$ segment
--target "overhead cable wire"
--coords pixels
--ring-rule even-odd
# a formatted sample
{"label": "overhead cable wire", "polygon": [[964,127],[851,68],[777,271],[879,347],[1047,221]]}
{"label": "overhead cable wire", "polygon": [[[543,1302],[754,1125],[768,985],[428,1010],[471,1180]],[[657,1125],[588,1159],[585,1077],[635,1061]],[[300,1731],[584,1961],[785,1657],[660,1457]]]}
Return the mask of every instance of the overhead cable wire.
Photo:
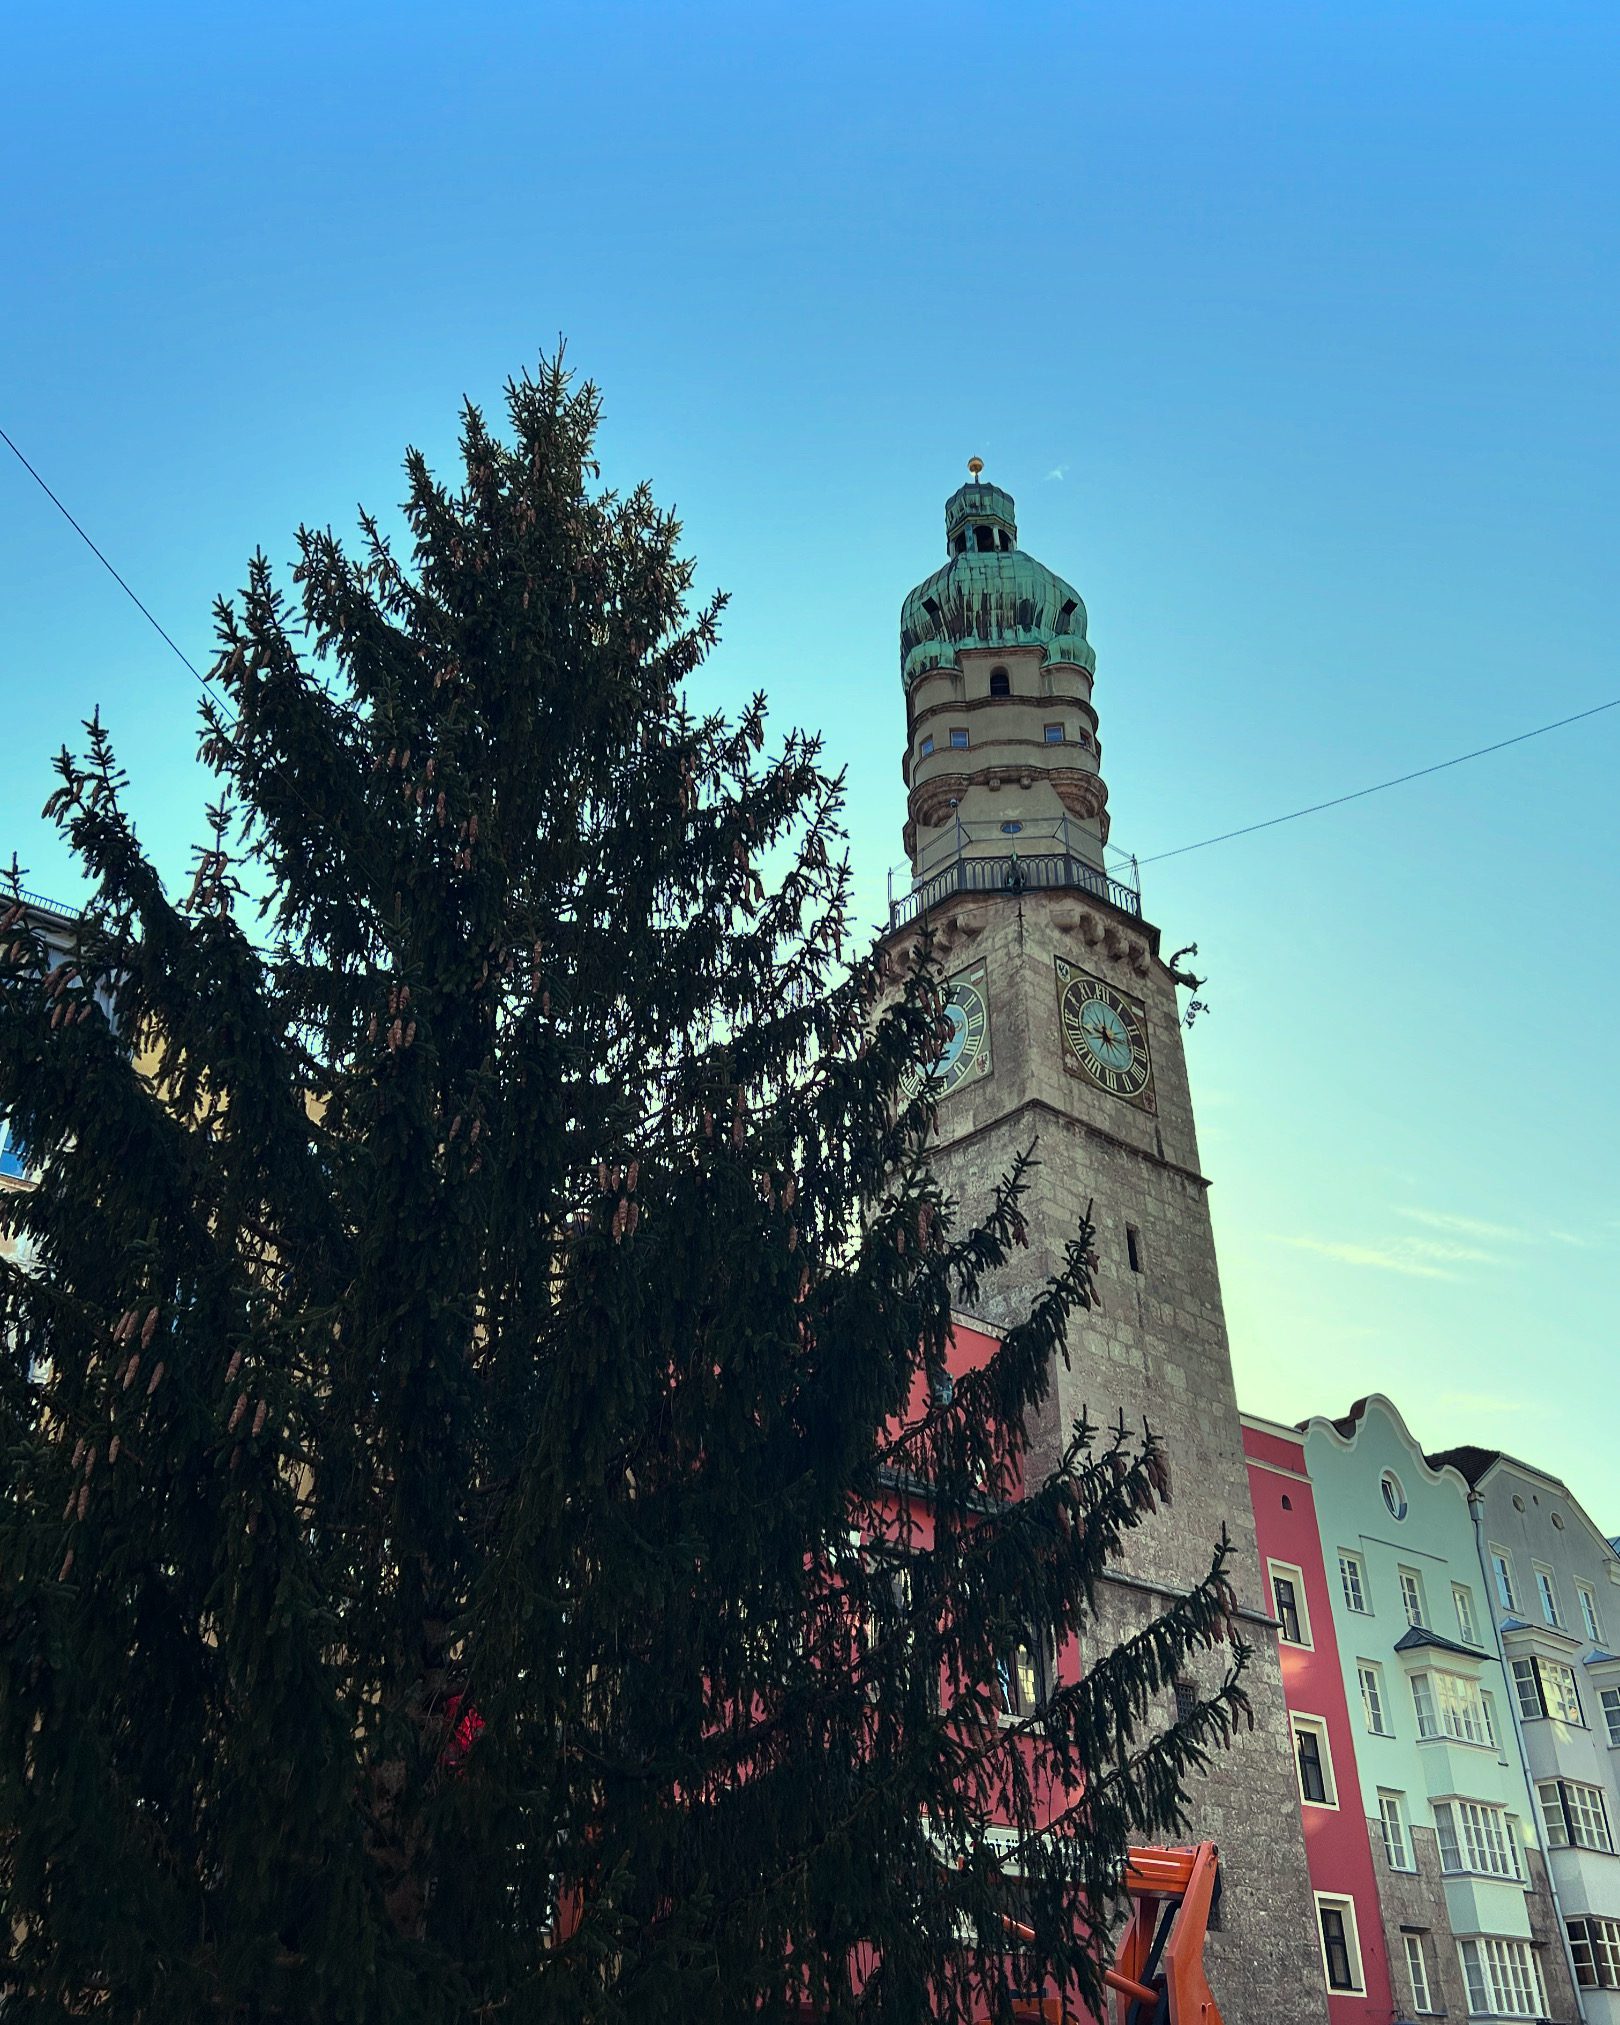
{"label": "overhead cable wire", "polygon": [[1137,858],[1133,861],[1140,866],[1156,863],[1287,823],[1417,780],[1539,737],[1620,707],[1620,696],[1594,706],[1512,736],[1432,764],[1329,799],[1168,850]]}
{"label": "overhead cable wire", "polygon": [[27,472],[184,666],[224,706],[223,700],[108,558],[3,427],[0,427],[0,437]]}
{"label": "overhead cable wire", "polygon": [[[1158,863],[1272,828],[1374,795],[1545,735],[1620,707],[1620,696],[1600,704],[1484,746],[1329,799],[1223,832],[1165,851],[1128,859],[1136,867]],[[8,434],[1,426],[0,437],[15,457],[185,667],[235,723],[235,718],[226,701],[183,651]]]}
{"label": "overhead cable wire", "polygon": [[[118,585],[221,711],[228,726],[235,729],[239,717],[222,693],[199,669],[159,621],[22,451],[6,430],[0,426],[0,438]],[[279,765],[272,764],[271,771],[279,776],[293,796],[312,816],[315,812],[295,782]]]}

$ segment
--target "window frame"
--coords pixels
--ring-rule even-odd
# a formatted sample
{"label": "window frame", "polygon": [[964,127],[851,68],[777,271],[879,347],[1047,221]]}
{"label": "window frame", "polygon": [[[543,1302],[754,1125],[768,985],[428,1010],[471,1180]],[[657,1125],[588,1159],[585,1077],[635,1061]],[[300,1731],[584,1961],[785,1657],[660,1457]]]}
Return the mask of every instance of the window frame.
{"label": "window frame", "polygon": [[1544,1564],[1533,1562],[1532,1567],[1537,1597],[1544,1622],[1551,1628],[1561,1630],[1565,1628],[1560,1612],[1555,1579],[1553,1570]]}
{"label": "window frame", "polygon": [[970,750],[970,737],[968,727],[948,727],[948,750]]}
{"label": "window frame", "polygon": [[1606,1915],[1587,1913],[1566,1918],[1565,1923],[1577,1988],[1620,1991],[1620,1920]]}
{"label": "window frame", "polygon": [[[1314,1892],[1317,1911],[1317,1927],[1325,1985],[1332,1994],[1365,1996],[1366,1982],[1354,1898],[1344,1893]],[[1343,1950],[1349,1982],[1336,1982],[1333,1977],[1325,1915],[1329,1913],[1336,1915],[1340,1925],[1338,1944]]]}
{"label": "window frame", "polygon": [[[1405,1794],[1401,1790],[1378,1787],[1376,1791],[1383,1844],[1390,1870],[1404,1874],[1416,1874],[1418,1870]],[[1401,1851],[1402,1860],[1397,1862],[1391,1848],[1392,1839]]]}
{"label": "window frame", "polygon": [[[1301,1650],[1314,1650],[1309,1609],[1305,1591],[1304,1573],[1301,1567],[1268,1557],[1266,1567],[1274,1614],[1279,1620],[1279,1641]],[[1291,1638],[1286,1630],[1287,1619],[1282,1601],[1277,1594],[1277,1585],[1280,1578],[1292,1592],[1292,1610],[1295,1634]]]}
{"label": "window frame", "polygon": [[[1564,1662],[1535,1653],[1515,1655],[1510,1665],[1522,1721],[1551,1720],[1573,1727],[1588,1728],[1579,1691],[1579,1681],[1572,1668]],[[1548,1690],[1549,1671],[1562,1689],[1566,1687],[1576,1712],[1573,1717],[1564,1712],[1564,1700],[1560,1695],[1560,1706],[1555,1708]],[[1524,1691],[1527,1676],[1521,1673],[1521,1668],[1528,1669],[1528,1678],[1534,1682],[1535,1710],[1527,1706]]]}
{"label": "window frame", "polygon": [[1419,1629],[1430,1629],[1427,1601],[1421,1571],[1404,1565],[1398,1565],[1397,1572],[1399,1589],[1404,1616],[1409,1627]]}
{"label": "window frame", "polygon": [[[1371,1614],[1367,1598],[1369,1593],[1364,1557],[1355,1551],[1340,1549],[1338,1553],[1339,1579],[1347,1610],[1357,1614]],[[1348,1577],[1353,1570],[1355,1595],[1352,1596],[1352,1581]]]}
{"label": "window frame", "polygon": [[918,756],[919,760],[932,756],[935,750],[935,741],[932,733],[923,734],[919,742]]}
{"label": "window frame", "polygon": [[1577,1579],[1574,1583],[1579,1613],[1585,1633],[1593,1645],[1601,1647],[1604,1643],[1601,1622],[1598,1614],[1596,1593],[1590,1584]]}
{"label": "window frame", "polygon": [[1604,1718],[1608,1747],[1612,1749],[1620,1749],[1620,1685],[1608,1685],[1599,1687],[1599,1706]]}
{"label": "window frame", "polygon": [[[1487,1716],[1480,1684],[1473,1677],[1430,1666],[1412,1673],[1410,1679],[1419,1741],[1450,1741],[1480,1748],[1498,1749],[1493,1726]],[[1477,1710],[1479,1735],[1472,1735],[1460,1715],[1454,1723],[1453,1716],[1458,1704],[1466,1704],[1469,1715]],[[1432,1726],[1425,1727],[1424,1701],[1428,1702]]]}
{"label": "window frame", "polygon": [[1431,1980],[1423,1947],[1423,1937],[1420,1933],[1403,1932],[1403,1938],[1409,1986],[1411,1988],[1414,2014],[1420,2016],[1433,2014],[1434,2009]]}
{"label": "window frame", "polygon": [[[1457,1937],[1456,1944],[1462,1968],[1469,2016],[1541,2019],[1548,2017],[1545,1985],[1537,1952],[1530,1941],[1519,1937],[1481,1934]],[[1500,1962],[1493,1957],[1515,1960],[1520,1974],[1513,1981],[1522,1981],[1532,2001],[1528,2008],[1503,2003],[1504,1996],[1519,1993],[1505,1985],[1500,1976]],[[1484,1996],[1484,2003],[1476,2005],[1476,1980]],[[1474,1951],[1474,1962],[1470,1964],[1469,1951]]]}
{"label": "window frame", "polygon": [[1478,1646],[1480,1642],[1475,1618],[1471,1591],[1467,1584],[1452,1581],[1453,1604],[1460,1634],[1465,1643]]}
{"label": "window frame", "polygon": [[[1356,1663],[1357,1681],[1361,1696],[1365,1728],[1370,1736],[1388,1737],[1395,1734],[1392,1726],[1383,1670],[1380,1663],[1357,1657]],[[1380,1723],[1375,1725],[1373,1719],[1373,1702],[1376,1702]],[[1369,1684],[1373,1693],[1369,1698]]]}
{"label": "window frame", "polygon": [[1499,1605],[1505,1611],[1516,1615],[1518,1611],[1517,1593],[1511,1556],[1508,1551],[1493,1543],[1488,1545],[1488,1552]]}
{"label": "window frame", "polygon": [[[1524,1884],[1525,1868],[1517,1819],[1511,1807],[1456,1794],[1431,1801],[1442,1877],[1473,1877]],[[1447,1861],[1448,1841],[1456,1861]],[[1500,1847],[1502,1861],[1490,1861]]]}
{"label": "window frame", "polygon": [[1020,1641],[1008,1651],[997,1655],[997,1683],[1004,1706],[996,1710],[998,1723],[1009,1726],[1041,1721],[1056,1686],[1055,1654],[1048,1639],[1037,1637],[1027,1641]]}
{"label": "window frame", "polygon": [[[1339,1811],[1339,1800],[1327,1722],[1322,1716],[1290,1710],[1289,1718],[1300,1803],[1302,1807],[1314,1807],[1329,1811]],[[1316,1745],[1315,1762],[1323,1788],[1324,1798],[1314,1798],[1306,1792],[1304,1757],[1300,1747],[1301,1734],[1312,1737]]]}
{"label": "window frame", "polygon": [[32,1177],[32,1170],[21,1141],[15,1134],[7,1117],[0,1113],[0,1180],[26,1184]]}
{"label": "window frame", "polygon": [[[1616,1854],[1612,1825],[1602,1785],[1559,1776],[1534,1782],[1548,1848],[1573,1848],[1601,1854]],[[1579,1810],[1572,1803],[1572,1795],[1586,1796]],[[1602,1840],[1591,1838],[1600,1832]]]}

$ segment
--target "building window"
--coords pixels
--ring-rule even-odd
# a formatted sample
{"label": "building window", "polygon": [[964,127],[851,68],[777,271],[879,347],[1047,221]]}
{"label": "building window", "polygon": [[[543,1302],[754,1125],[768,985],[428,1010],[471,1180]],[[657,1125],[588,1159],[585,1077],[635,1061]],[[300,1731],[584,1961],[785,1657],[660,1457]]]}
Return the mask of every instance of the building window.
{"label": "building window", "polygon": [[1385,1736],[1392,1735],[1384,1692],[1382,1670],[1378,1664],[1358,1659],[1357,1672],[1367,1729],[1371,1734]]}
{"label": "building window", "polygon": [[1347,1609],[1360,1614],[1366,1614],[1368,1610],[1364,1564],[1359,1556],[1347,1551],[1340,1551],[1338,1558],[1341,1586]]}
{"label": "building window", "polygon": [[1433,2010],[1429,1972],[1421,1935],[1408,1933],[1403,1935],[1408,1977],[1411,1988],[1414,2013],[1418,2015],[1430,2014]]}
{"label": "building window", "polygon": [[1011,693],[1010,677],[1007,668],[996,668],[991,671],[989,682],[989,693],[991,697],[1008,697]]}
{"label": "building window", "polygon": [[1060,723],[1046,723],[1043,728],[1045,742],[1049,744],[1059,744],[1065,742],[1064,726]]}
{"label": "building window", "polygon": [[1380,1487],[1384,1503],[1391,1516],[1398,1521],[1404,1520],[1408,1509],[1406,1496],[1399,1478],[1391,1471],[1387,1471],[1382,1475]]}
{"label": "building window", "polygon": [[1140,1234],[1134,1226],[1126,1225],[1126,1240],[1129,1268],[1132,1273],[1139,1274],[1143,1272],[1143,1255]]}
{"label": "building window", "polygon": [[1522,1881],[1523,1872],[1515,1823],[1510,1810],[1461,1799],[1434,1803],[1433,1810],[1442,1869],[1447,1874],[1469,1873]]}
{"label": "building window", "polygon": [[1359,1992],[1363,1989],[1362,1969],[1353,1901],[1348,1898],[1318,1896],[1317,1901],[1325,1977],[1329,1990]]}
{"label": "building window", "polygon": [[1301,1798],[1305,1803],[1333,1808],[1337,1805],[1326,1726],[1322,1719],[1296,1715],[1291,1718],[1294,1731]]}
{"label": "building window", "polygon": [[1490,1551],[1490,1560],[1496,1584],[1499,1603],[1505,1611],[1514,1612],[1518,1609],[1510,1559],[1504,1550],[1493,1547]]}
{"label": "building window", "polygon": [[1405,1814],[1404,1797],[1400,1792],[1379,1788],[1378,1793],[1379,1812],[1385,1853],[1391,1869],[1398,1871],[1415,1871],[1417,1867],[1412,1855]]}
{"label": "building window", "polygon": [[1561,1662],[1533,1656],[1513,1659],[1512,1668],[1521,1714],[1524,1720],[1552,1718],[1574,1725],[1585,1726],[1576,1679],[1571,1668]]}
{"label": "building window", "polygon": [[1295,1646],[1309,1648],[1312,1644],[1308,1612],[1304,1598],[1304,1584],[1302,1571],[1290,1565],[1267,1561],[1275,1610],[1280,1623],[1280,1640]]}
{"label": "building window", "polygon": [[1600,1699],[1606,1727],[1608,1745],[1620,1749],[1620,1687],[1605,1687],[1600,1690]]}
{"label": "building window", "polygon": [[1613,1854],[1613,1843],[1603,1791],[1597,1786],[1569,1780],[1538,1781],[1537,1791],[1549,1847],[1575,1847]]}
{"label": "building window", "polygon": [[1047,1694],[1047,1668],[1040,1641],[1032,1645],[1020,1644],[997,1661],[1000,1712],[1009,1719],[1022,1720],[1038,1715],[1044,1707]]}
{"label": "building window", "polygon": [[1576,1583],[1576,1589],[1582,1621],[1587,1638],[1595,1645],[1602,1645],[1602,1634],[1597,1612],[1595,1594],[1586,1584]]}
{"label": "building window", "polygon": [[1482,1690],[1480,1699],[1488,1742],[1493,1746],[1499,1748],[1494,1699],[1490,1692]]}
{"label": "building window", "polygon": [[27,1180],[30,1171],[21,1144],[13,1129],[4,1118],[0,1118],[0,1177]]}
{"label": "building window", "polygon": [[931,756],[934,750],[934,740],[932,735],[925,735],[921,740],[919,746],[919,759]]}
{"label": "building window", "polygon": [[1470,2015],[1481,2016],[1542,2018],[1548,2015],[1540,1968],[1533,1948],[1527,1941],[1481,1936],[1459,1940],[1458,1949],[1465,1977]]}
{"label": "building window", "polygon": [[1425,1599],[1420,1575],[1413,1569],[1402,1567],[1398,1573],[1403,1608],[1408,1624],[1414,1627],[1425,1627],[1427,1622]]}
{"label": "building window", "polygon": [[1453,1583],[1452,1588],[1455,1612],[1461,1637],[1467,1644],[1478,1644],[1478,1638],[1470,1590],[1466,1586]]}
{"label": "building window", "polygon": [[1553,1577],[1551,1571],[1537,1564],[1534,1569],[1537,1592],[1543,1617],[1546,1623],[1554,1627],[1559,1627],[1561,1623]]}
{"label": "building window", "polygon": [[1589,1916],[1566,1921],[1577,1985],[1582,1988],[1620,1990],[1620,1920]]}
{"label": "building window", "polygon": [[1420,1739],[1432,1739],[1442,1737],[1494,1748],[1495,1738],[1487,1723],[1479,1687],[1472,1678],[1436,1671],[1412,1675],[1412,1689]]}
{"label": "building window", "polygon": [[967,729],[962,727],[950,728],[949,735],[949,741],[952,749],[967,749],[969,745],[969,734]]}

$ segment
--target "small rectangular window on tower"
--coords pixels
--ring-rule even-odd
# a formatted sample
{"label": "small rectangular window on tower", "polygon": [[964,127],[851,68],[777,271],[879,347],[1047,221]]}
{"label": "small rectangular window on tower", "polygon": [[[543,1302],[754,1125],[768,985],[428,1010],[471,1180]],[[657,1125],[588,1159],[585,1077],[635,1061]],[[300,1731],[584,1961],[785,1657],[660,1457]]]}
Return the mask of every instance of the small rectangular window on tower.
{"label": "small rectangular window on tower", "polygon": [[934,752],[934,738],[930,735],[925,735],[920,742],[919,751],[919,757],[928,757]]}
{"label": "small rectangular window on tower", "polygon": [[1060,723],[1045,723],[1044,728],[1045,743],[1061,743],[1065,742],[1064,726]]}
{"label": "small rectangular window on tower", "polygon": [[951,728],[949,734],[950,744],[953,749],[967,749],[969,745],[969,734],[967,728]]}
{"label": "small rectangular window on tower", "polygon": [[1132,1273],[1139,1274],[1144,1271],[1142,1242],[1139,1231],[1135,1227],[1126,1225],[1126,1241],[1129,1266]]}

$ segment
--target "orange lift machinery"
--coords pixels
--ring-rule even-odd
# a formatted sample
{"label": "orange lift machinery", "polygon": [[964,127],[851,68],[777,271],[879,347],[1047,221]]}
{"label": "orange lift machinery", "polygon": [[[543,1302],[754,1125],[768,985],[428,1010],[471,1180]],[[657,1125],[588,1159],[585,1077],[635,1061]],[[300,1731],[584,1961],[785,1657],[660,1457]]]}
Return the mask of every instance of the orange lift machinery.
{"label": "orange lift machinery", "polygon": [[[1125,1883],[1132,1902],[1131,1916],[1120,1939],[1113,1967],[1103,1973],[1110,1995],[1110,2025],[1222,2025],[1221,2014],[1209,1986],[1204,1963],[1205,1939],[1220,1887],[1218,1853],[1212,1842],[1185,1848],[1140,1847],[1129,1850]],[[1055,1997],[1014,1999],[1013,2016],[1019,2025],[1093,2025]],[[1008,1918],[1009,1929],[1032,1940],[1032,1931]]]}

